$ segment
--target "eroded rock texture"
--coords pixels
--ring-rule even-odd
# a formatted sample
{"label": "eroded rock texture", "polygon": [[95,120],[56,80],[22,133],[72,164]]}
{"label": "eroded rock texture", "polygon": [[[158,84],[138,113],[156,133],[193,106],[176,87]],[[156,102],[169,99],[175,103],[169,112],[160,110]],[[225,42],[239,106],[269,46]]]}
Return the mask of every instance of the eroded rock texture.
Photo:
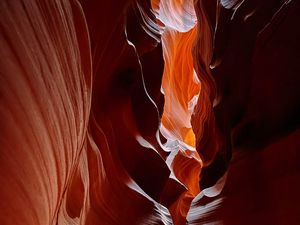
{"label": "eroded rock texture", "polygon": [[300,66],[300,2],[296,0],[193,0],[107,0],[1,0],[0,5],[0,186],[0,225],[129,225],[238,224],[298,224],[300,220],[300,132],[299,128],[300,116]]}

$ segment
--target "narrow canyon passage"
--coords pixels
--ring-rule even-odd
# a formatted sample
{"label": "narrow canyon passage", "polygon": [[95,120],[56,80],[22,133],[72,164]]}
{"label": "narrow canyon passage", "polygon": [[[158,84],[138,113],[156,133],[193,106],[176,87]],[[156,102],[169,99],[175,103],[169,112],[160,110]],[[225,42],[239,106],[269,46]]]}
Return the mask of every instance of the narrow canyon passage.
{"label": "narrow canyon passage", "polygon": [[200,225],[204,224],[223,225],[298,225],[300,221],[300,90],[300,1],[293,0],[92,0],[1,0],[0,6],[0,225]]}

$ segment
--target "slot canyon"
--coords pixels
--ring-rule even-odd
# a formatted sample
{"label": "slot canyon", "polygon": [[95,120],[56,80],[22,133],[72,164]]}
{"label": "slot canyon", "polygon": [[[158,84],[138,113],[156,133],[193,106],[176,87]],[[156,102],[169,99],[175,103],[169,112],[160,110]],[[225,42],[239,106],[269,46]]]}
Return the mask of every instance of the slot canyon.
{"label": "slot canyon", "polygon": [[300,0],[293,0],[0,0],[0,225],[300,225]]}

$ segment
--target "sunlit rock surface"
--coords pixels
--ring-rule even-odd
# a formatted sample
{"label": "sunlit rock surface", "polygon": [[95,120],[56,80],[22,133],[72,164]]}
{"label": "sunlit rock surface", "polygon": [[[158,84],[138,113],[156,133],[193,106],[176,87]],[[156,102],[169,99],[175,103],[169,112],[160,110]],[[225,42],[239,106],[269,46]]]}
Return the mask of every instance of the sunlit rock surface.
{"label": "sunlit rock surface", "polygon": [[300,127],[300,68],[300,3],[296,0],[223,0],[115,0],[107,1],[83,0],[1,0],[0,5],[0,190],[0,225],[7,225],[96,225],[126,225],[243,224],[298,224],[300,220]]}

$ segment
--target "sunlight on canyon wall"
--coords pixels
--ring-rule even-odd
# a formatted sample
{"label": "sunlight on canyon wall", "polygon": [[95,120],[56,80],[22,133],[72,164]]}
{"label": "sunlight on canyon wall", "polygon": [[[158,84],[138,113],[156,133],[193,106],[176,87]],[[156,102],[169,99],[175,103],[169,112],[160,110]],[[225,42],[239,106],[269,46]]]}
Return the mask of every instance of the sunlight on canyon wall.
{"label": "sunlight on canyon wall", "polygon": [[0,5],[0,219],[0,225],[148,225],[221,224],[229,225],[252,224],[295,224],[299,221],[300,157],[300,137],[299,46],[300,31],[298,27],[300,11],[299,1],[269,0],[262,2],[255,0],[116,0],[106,1],[84,0],[1,0]]}

